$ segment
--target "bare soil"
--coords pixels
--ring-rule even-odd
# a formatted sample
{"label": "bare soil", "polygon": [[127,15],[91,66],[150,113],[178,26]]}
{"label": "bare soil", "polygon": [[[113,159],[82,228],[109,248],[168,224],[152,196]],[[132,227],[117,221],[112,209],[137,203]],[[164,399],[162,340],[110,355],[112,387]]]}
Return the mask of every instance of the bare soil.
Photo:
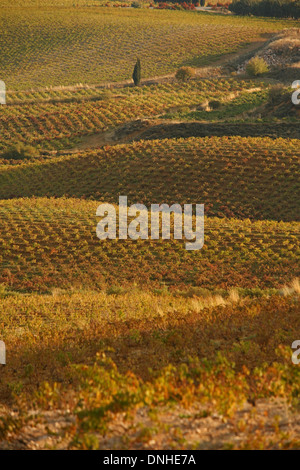
{"label": "bare soil", "polygon": [[[247,403],[230,418],[225,419],[222,415],[215,413],[210,413],[202,406],[187,409],[178,407],[171,410],[159,409],[159,421],[150,420],[147,409],[141,408],[136,412],[132,420],[126,420],[124,414],[118,414],[109,426],[108,433],[104,436],[98,435],[99,448],[105,450],[120,449],[125,448],[125,441],[130,443],[130,449],[170,449],[170,443],[176,444],[182,449],[211,449],[216,450],[240,448],[252,449],[257,448],[278,449],[285,448],[300,449],[300,414],[293,413],[282,399],[260,400],[254,405]],[[65,449],[70,445],[70,437],[65,431],[75,422],[76,418],[66,411],[58,410],[39,413],[32,412],[32,419],[15,435],[11,435],[8,440],[0,442],[0,450],[40,450],[52,448]],[[146,436],[141,440],[141,432]]]}

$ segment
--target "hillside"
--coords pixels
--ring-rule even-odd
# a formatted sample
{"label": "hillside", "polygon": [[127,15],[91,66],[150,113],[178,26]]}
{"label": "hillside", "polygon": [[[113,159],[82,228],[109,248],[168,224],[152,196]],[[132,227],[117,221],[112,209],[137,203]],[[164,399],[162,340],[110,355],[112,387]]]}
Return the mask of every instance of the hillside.
{"label": "hillside", "polygon": [[124,241],[112,240],[100,241],[96,236],[96,225],[99,220],[95,216],[98,203],[81,201],[70,199],[18,199],[0,203],[2,225],[0,234],[1,252],[1,273],[0,282],[8,288],[30,291],[48,291],[53,287],[90,287],[105,288],[110,285],[128,285],[132,282],[144,285],[162,286],[166,284],[176,289],[191,286],[210,288],[251,287],[279,287],[297,275],[299,268],[297,261],[298,257],[299,227],[297,223],[290,223],[263,221],[258,222],[242,221],[235,219],[207,219],[205,229],[205,245],[202,250],[189,252],[181,241],[153,240]]}
{"label": "hillside", "polygon": [[[291,77],[298,80],[300,31],[295,21],[270,18],[238,17],[224,11],[194,11],[154,9],[144,0],[136,7],[103,0],[1,0],[0,80],[6,82],[6,104],[0,104],[0,450],[74,449],[87,450],[175,450],[230,449],[300,449],[300,370],[294,345],[300,334],[299,301],[300,297],[299,142],[299,107],[291,101]],[[111,239],[100,240],[95,232],[101,218],[95,214],[100,203],[113,203],[117,217],[119,196],[128,196],[128,205],[142,203],[149,209],[152,204],[205,204],[204,243],[199,249],[186,250],[187,238],[175,239],[173,216],[170,236],[151,239],[152,218],[148,218],[148,239],[120,239],[119,222]],[[142,81],[135,85],[130,77],[138,57],[141,61]],[[268,65],[254,60],[251,77],[246,72],[247,62],[258,54]]]}
{"label": "hillside", "polygon": [[[12,393],[32,396],[32,391],[39,390],[29,402],[22,400],[18,405],[19,412],[7,413],[2,426],[0,409],[0,449],[100,449],[125,448],[150,450],[182,447],[193,449],[298,449],[299,425],[295,414],[285,403],[295,404],[299,390],[299,375],[297,367],[291,368],[288,348],[300,329],[298,312],[299,284],[298,294],[292,289],[290,295],[241,299],[234,293],[228,297],[185,297],[141,291],[131,288],[129,292],[117,295],[95,292],[70,292],[56,291],[55,295],[8,296],[0,302],[1,327],[0,332],[10,350],[10,367],[1,375],[0,394],[8,400]],[[107,355],[97,354],[100,347],[107,351]],[[285,348],[278,349],[278,338]],[[40,386],[39,381],[47,381],[46,385]],[[100,408],[102,415],[101,420],[97,417]],[[27,413],[33,407],[39,411]]]}
{"label": "hillside", "polygon": [[14,166],[4,166],[0,172],[0,199],[20,197],[44,196],[59,197],[65,196],[90,198],[116,204],[120,195],[127,195],[131,204],[141,202],[147,205],[158,203],[204,203],[206,216],[230,217],[258,219],[268,219],[288,221],[299,220],[298,202],[299,186],[299,149],[298,140],[258,138],[208,138],[172,139],[135,143],[127,145],[106,147],[102,149],[53,158],[43,162],[35,162]]}
{"label": "hillside", "polygon": [[0,17],[5,28],[0,40],[2,55],[0,76],[4,76],[8,87],[14,90],[29,90],[33,88],[49,86],[70,85],[83,83],[115,82],[131,78],[133,68],[137,55],[142,60],[144,78],[163,75],[173,72],[182,65],[201,66],[214,62],[222,56],[236,51],[254,41],[287,27],[298,26],[296,21],[278,21],[231,17],[226,17],[219,15],[208,15],[198,12],[159,11],[144,8],[140,11],[98,7],[73,6],[73,0],[52,8],[28,6],[1,9]]}
{"label": "hillside", "polygon": [[[0,108],[0,126],[2,137],[0,144],[1,157],[5,159],[10,157],[5,153],[17,142],[24,142],[42,150],[68,149],[73,148],[87,136],[111,131],[119,126],[144,117],[152,119],[176,111],[197,109],[207,105],[209,100],[224,99],[228,96],[234,97],[248,90],[260,88],[263,83],[259,80],[237,80],[230,78],[221,78],[217,81],[197,79],[187,83],[180,83],[175,81],[140,87],[123,87],[115,89],[104,89],[87,85],[79,87],[53,90],[46,89],[42,91],[16,92],[8,91],[7,98],[8,106]],[[210,119],[209,114],[205,119]]]}

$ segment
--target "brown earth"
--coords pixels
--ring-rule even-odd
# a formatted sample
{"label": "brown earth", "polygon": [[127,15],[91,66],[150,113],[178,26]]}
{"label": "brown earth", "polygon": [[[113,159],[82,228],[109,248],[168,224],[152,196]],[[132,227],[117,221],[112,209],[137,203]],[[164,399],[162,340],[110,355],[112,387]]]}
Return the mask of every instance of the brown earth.
{"label": "brown earth", "polygon": [[[247,403],[230,418],[225,419],[222,415],[208,411],[201,405],[190,408],[158,409],[159,422],[150,419],[146,408],[140,408],[134,415],[133,420],[126,420],[123,412],[116,416],[109,426],[108,433],[104,436],[98,435],[99,443],[99,449],[107,450],[128,448],[128,441],[130,449],[169,449],[172,442],[179,449],[210,449],[214,450],[231,449],[278,449],[285,448],[300,449],[300,414],[292,413],[282,398],[272,400],[260,400],[254,405]],[[52,448],[59,449],[67,449],[70,443],[70,438],[64,431],[75,422],[76,418],[67,411],[57,410],[38,413],[32,412],[30,421],[16,434],[10,436],[9,440],[0,442],[0,450],[40,450]],[[12,417],[17,417],[16,413],[11,412]],[[141,432],[146,436],[141,440]],[[125,445],[124,437],[125,435],[127,444]]]}

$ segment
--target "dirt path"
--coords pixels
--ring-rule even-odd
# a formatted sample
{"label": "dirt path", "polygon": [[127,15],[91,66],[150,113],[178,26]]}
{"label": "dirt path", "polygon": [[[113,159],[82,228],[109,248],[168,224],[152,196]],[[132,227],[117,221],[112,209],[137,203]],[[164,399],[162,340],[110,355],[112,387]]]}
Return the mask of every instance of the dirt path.
{"label": "dirt path", "polygon": [[[107,145],[113,145],[125,143],[130,141],[142,139],[145,132],[151,135],[151,129],[155,132],[159,132],[159,128],[182,125],[190,127],[194,123],[188,123],[184,121],[165,120],[161,119],[161,115],[152,116],[137,120],[128,122],[121,125],[114,129],[89,135],[83,137],[82,142],[70,151],[75,152],[101,147]],[[261,87],[255,87],[241,92],[231,93],[224,98],[224,102],[229,102],[238,97],[242,92],[251,93],[261,91]],[[201,106],[205,107],[208,103],[205,101],[197,106]],[[192,111],[198,107],[193,106],[189,109]],[[209,121],[206,125],[210,125]]]}
{"label": "dirt path", "polygon": [[300,139],[300,131],[296,126],[292,127],[288,122],[282,122],[269,124],[253,123],[226,122],[188,121],[154,120],[139,120],[127,124],[118,128],[113,133],[112,131],[86,136],[82,142],[76,148],[59,153],[62,154],[68,154],[102,147],[106,145],[115,145],[136,142],[140,140],[155,140],[177,138],[220,136],[259,137]]}

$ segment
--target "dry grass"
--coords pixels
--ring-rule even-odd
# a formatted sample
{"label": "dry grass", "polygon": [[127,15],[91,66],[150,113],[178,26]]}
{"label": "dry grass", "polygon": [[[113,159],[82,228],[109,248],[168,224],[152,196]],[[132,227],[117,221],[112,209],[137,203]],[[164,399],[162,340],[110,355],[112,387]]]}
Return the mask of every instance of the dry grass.
{"label": "dry grass", "polygon": [[276,40],[270,44],[270,48],[277,54],[292,55],[294,54],[299,55],[300,45],[300,32],[299,34],[299,38],[292,38],[288,37]]}

